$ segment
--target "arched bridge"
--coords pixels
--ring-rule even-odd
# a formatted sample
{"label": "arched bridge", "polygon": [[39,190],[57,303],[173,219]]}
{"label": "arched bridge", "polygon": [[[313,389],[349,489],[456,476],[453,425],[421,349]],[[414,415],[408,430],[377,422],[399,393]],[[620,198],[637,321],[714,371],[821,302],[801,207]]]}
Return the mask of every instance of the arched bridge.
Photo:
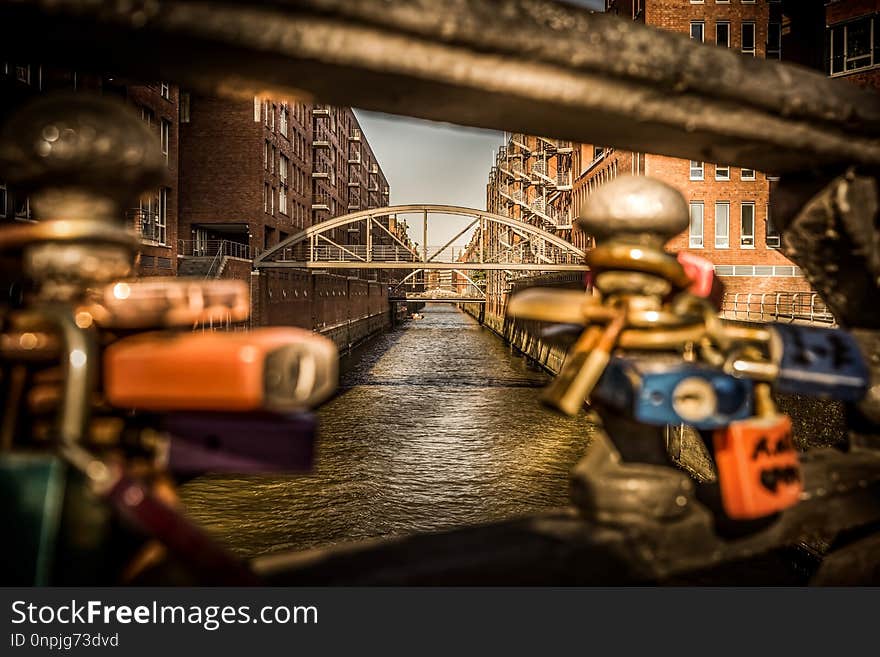
{"label": "arched bridge", "polygon": [[[507,270],[514,271],[585,271],[584,252],[560,237],[539,227],[517,219],[470,208],[442,205],[398,205],[350,213],[312,226],[287,238],[255,259],[254,266],[259,269],[284,267],[334,269]],[[431,229],[455,217],[462,217],[467,223],[456,235],[439,246],[429,246]],[[420,245],[409,240],[407,230],[413,217],[422,223]],[[455,243],[474,230],[467,247],[456,247]]]}

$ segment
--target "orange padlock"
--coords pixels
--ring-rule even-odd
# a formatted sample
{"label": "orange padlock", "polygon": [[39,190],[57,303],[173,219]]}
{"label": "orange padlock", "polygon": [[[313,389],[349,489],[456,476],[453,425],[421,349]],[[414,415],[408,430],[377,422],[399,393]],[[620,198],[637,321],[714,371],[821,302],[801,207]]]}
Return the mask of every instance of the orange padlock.
{"label": "orange padlock", "polygon": [[777,413],[772,399],[769,383],[758,383],[755,387],[755,399],[756,417],[731,423],[727,428],[718,430],[714,434],[715,457],[722,498],[722,504],[728,516],[735,519],[755,519],[781,511],[797,503],[804,487],[798,455],[792,439],[792,425],[789,416]]}

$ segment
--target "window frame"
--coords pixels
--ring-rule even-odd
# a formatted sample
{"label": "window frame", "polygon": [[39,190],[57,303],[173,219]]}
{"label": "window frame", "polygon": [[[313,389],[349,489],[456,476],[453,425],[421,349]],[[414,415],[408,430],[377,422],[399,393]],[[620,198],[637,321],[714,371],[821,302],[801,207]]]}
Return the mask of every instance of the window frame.
{"label": "window frame", "polygon": [[[740,170],[740,179],[743,181],[753,181],[757,180],[757,175],[755,169],[746,169],[744,168]],[[747,176],[746,173],[748,171],[752,172],[750,176]]]}
{"label": "window frame", "polygon": [[[746,55],[757,56],[757,25],[755,21],[743,21],[741,25],[741,30],[740,49],[742,53]],[[751,27],[752,35],[752,47],[749,49],[746,48],[744,39],[747,26]]]}
{"label": "window frame", "polygon": [[[859,17],[828,26],[826,44],[828,59],[827,75],[833,76],[846,75],[860,70],[864,70],[875,66],[879,63],[874,53],[876,46],[876,21],[877,13]],[[849,29],[863,21],[869,24],[869,50],[867,54],[855,56],[850,56],[848,52],[848,35]],[[843,38],[842,50],[840,57],[843,67],[839,70],[834,70],[835,54],[835,33],[839,29]],[[849,67],[850,63],[868,58],[866,64]]]}
{"label": "window frame", "polygon": [[[715,42],[716,46],[730,48],[731,46],[731,25],[730,21],[725,20],[723,21],[716,21],[715,26]],[[718,33],[721,26],[726,27],[727,31],[727,36],[726,43],[723,45],[719,44],[718,39],[719,34]]]}
{"label": "window frame", "polygon": [[165,159],[167,165],[169,161],[169,157],[171,133],[171,122],[166,119],[162,118],[159,123],[160,135],[160,145],[161,151]]}
{"label": "window frame", "polygon": [[[689,216],[688,239],[689,248],[694,249],[703,249],[705,241],[704,239],[705,227],[705,205],[703,201],[689,201]],[[694,209],[699,208],[700,212],[699,233],[695,232],[694,227]]]}
{"label": "window frame", "polygon": [[699,42],[704,43],[705,41],[705,20],[690,20],[690,27],[689,32],[691,40],[696,40],[694,36],[694,28],[699,26],[700,30],[700,37]]}
{"label": "window frame", "polygon": [[[694,181],[701,181],[705,180],[705,162],[699,161],[695,161],[691,160],[689,163],[689,180]],[[694,165],[695,163],[699,165],[696,168]],[[696,176],[695,171],[700,171]]]}
{"label": "window frame", "polygon": [[[730,249],[730,201],[715,201],[715,218],[714,241],[714,247],[717,249]],[[726,229],[723,234],[719,230],[719,208],[726,208]]]}
{"label": "window frame", "polygon": [[766,210],[765,223],[765,243],[768,248],[778,249],[781,248],[781,234],[773,223],[772,221],[770,207],[768,203]]}
{"label": "window frame", "polygon": [[[752,249],[756,248],[755,238],[756,210],[756,205],[754,201],[744,201],[740,203],[740,249]],[[745,209],[751,208],[751,228],[750,233],[744,230],[745,226]]]}
{"label": "window frame", "polygon": [[157,200],[156,225],[158,232],[158,243],[163,246],[167,244],[167,213],[168,191],[168,187],[160,187]]}
{"label": "window frame", "polygon": [[[731,181],[730,166],[720,165],[715,164],[715,181]],[[726,171],[726,174],[720,173]]]}

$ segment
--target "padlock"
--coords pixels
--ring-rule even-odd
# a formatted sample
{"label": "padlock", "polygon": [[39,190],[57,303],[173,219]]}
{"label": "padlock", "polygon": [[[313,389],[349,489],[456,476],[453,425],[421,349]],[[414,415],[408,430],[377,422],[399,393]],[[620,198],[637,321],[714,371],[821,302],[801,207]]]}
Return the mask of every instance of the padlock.
{"label": "padlock", "polygon": [[775,385],[777,392],[831,398],[843,401],[856,402],[864,398],[870,382],[868,367],[856,341],[849,333],[843,330],[800,325],[770,324],[772,337],[770,346],[771,358],[778,369]]}
{"label": "padlock", "polygon": [[247,332],[223,333],[138,334],[120,339],[106,348],[104,366],[104,389],[108,401],[115,407],[147,411],[295,412],[314,407],[327,399],[335,390],[338,374],[337,350],[331,340],[306,330],[289,327],[266,327]]}
{"label": "padlock", "polygon": [[724,294],[724,285],[715,274],[714,264],[708,259],[683,251],[677,254],[677,260],[681,264],[692,283],[688,290],[692,294],[710,301],[716,309],[720,309]]}
{"label": "padlock", "polygon": [[797,452],[792,439],[792,426],[789,416],[777,412],[771,396],[770,384],[761,382],[754,386],[756,417],[731,423],[727,428],[717,430],[714,434],[715,458],[724,511],[733,519],[755,519],[779,512],[796,504],[803,489],[802,475]]}
{"label": "padlock", "polygon": [[736,420],[750,417],[752,412],[752,385],[750,381],[734,378],[718,370],[699,363],[684,362],[676,358],[660,359],[656,357],[618,357],[612,359],[594,391],[594,400],[642,423],[654,425],[668,425],[686,424],[699,429],[716,429]]}

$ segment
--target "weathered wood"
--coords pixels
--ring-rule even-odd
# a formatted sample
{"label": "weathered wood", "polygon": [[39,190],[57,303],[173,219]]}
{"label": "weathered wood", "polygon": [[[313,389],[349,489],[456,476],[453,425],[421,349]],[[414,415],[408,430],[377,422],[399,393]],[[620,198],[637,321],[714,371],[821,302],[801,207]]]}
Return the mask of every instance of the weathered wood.
{"label": "weathered wood", "polygon": [[121,72],[174,81],[201,90],[230,94],[259,92],[290,93],[327,102],[468,125],[511,130],[779,172],[799,170],[823,164],[880,164],[880,103],[877,95],[798,67],[744,56],[641,25],[544,0],[363,0],[309,0],[215,3],[157,0],[147,3],[106,3],[89,0],[0,0],[0,22],[16,25],[7,42],[17,55],[103,71],[110,65]]}

